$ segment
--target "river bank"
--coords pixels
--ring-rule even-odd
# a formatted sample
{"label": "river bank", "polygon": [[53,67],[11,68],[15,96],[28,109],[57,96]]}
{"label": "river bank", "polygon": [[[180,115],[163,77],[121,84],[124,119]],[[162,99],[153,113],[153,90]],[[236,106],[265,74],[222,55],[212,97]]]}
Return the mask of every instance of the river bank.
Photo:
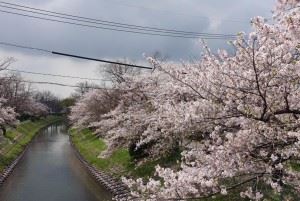
{"label": "river bank", "polygon": [[[71,133],[70,137],[73,142],[76,149],[88,164],[93,167],[98,171],[110,174],[117,178],[124,176],[129,176],[135,178],[141,177],[144,178],[148,178],[154,174],[156,164],[159,164],[163,166],[172,166],[176,165],[177,160],[180,160],[180,153],[158,160],[150,162],[144,164],[139,166],[135,165],[130,156],[128,151],[125,149],[116,150],[109,158],[104,158],[98,157],[107,147],[104,141],[95,136],[91,130],[85,129],[81,130],[71,129],[69,132]],[[204,198],[198,200],[205,201],[223,201],[227,200],[238,201],[242,200],[239,195],[239,189],[232,191],[226,195],[217,195],[213,198]],[[268,196],[272,198],[271,200],[279,200],[278,195],[270,189],[266,188]],[[284,193],[288,195],[293,199],[290,200],[298,200],[299,196],[293,193],[287,188]],[[297,163],[291,164],[291,168],[296,169],[300,171],[300,165]]]}
{"label": "river bank", "polygon": [[92,131],[88,129],[78,130],[72,129],[68,132],[70,132],[70,137],[73,142],[75,147],[78,151],[89,164],[93,166],[97,169],[104,172],[109,173],[118,178],[124,176],[141,177],[145,177],[152,176],[155,170],[155,166],[162,163],[162,161],[166,162],[176,162],[176,157],[172,156],[173,157],[166,158],[159,160],[145,163],[141,165],[137,166],[134,162],[129,153],[128,149],[119,149],[113,152],[110,156],[105,158],[101,157],[101,153],[106,150],[107,146],[103,140],[94,135]]}
{"label": "river bank", "polygon": [[66,124],[59,122],[57,122],[40,130],[38,133],[26,148],[26,150],[21,160],[7,179],[0,188],[0,200],[11,201],[29,201],[33,200],[54,201],[66,201],[70,200],[83,201],[106,201],[111,200],[111,194],[102,186],[97,183],[78,159],[70,143]]}
{"label": "river bank", "polygon": [[[180,158],[180,153],[177,153],[168,157],[162,158],[158,160],[146,162],[140,166],[135,164],[127,149],[119,149],[113,152],[110,156],[105,158],[101,157],[101,153],[106,150],[107,146],[104,140],[100,139],[94,135],[92,131],[88,129],[79,130],[73,129],[69,129],[70,137],[74,147],[82,159],[87,168],[92,170],[91,175],[95,173],[94,177],[98,180],[97,176],[100,172],[100,179],[102,174],[106,175],[103,177],[109,176],[113,182],[112,184],[108,184],[107,190],[111,191],[110,186],[114,187],[115,181],[120,181],[121,176],[128,176],[136,178],[142,177],[144,178],[148,178],[154,174],[155,170],[155,166],[159,164],[161,165],[168,166],[175,164]],[[123,187],[123,184],[118,185]]]}
{"label": "river bank", "polygon": [[127,186],[124,184],[117,178],[110,174],[100,170],[95,167],[86,160],[81,154],[73,142],[72,138],[70,136],[70,142],[75,152],[77,157],[88,172],[96,181],[108,191],[110,192],[115,199],[120,200],[118,199],[127,200],[128,197],[130,192]]}
{"label": "river bank", "polygon": [[27,146],[36,135],[41,129],[52,124],[63,120],[63,117],[57,116],[49,116],[39,120],[34,121],[29,121],[21,122],[15,129],[11,128],[8,130],[6,136],[8,137],[2,139],[0,145],[0,176],[4,173],[7,174],[7,171],[11,171],[17,160],[23,153]]}

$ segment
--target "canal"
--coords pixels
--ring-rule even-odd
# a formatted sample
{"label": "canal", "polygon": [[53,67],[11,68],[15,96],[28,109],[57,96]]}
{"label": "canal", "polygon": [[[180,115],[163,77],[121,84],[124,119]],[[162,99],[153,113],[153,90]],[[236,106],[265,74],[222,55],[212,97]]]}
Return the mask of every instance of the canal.
{"label": "canal", "polygon": [[33,141],[30,145],[23,158],[9,177],[2,187],[0,187],[0,200],[3,201],[104,201],[111,200],[111,195],[95,182],[95,180],[90,176],[77,158],[69,142],[69,138],[65,125],[52,125],[47,128],[42,130],[38,136]]}

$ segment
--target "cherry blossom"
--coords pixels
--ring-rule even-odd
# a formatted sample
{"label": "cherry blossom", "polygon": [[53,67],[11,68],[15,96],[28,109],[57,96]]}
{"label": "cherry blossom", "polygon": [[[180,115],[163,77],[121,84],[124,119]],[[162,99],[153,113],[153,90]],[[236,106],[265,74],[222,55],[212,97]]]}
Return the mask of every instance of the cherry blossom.
{"label": "cherry blossom", "polygon": [[22,110],[23,114],[33,117],[38,117],[36,118],[42,117],[48,115],[49,111],[49,108],[45,105],[39,102],[38,102],[31,98],[30,98],[24,102]]}
{"label": "cherry blossom", "polygon": [[0,127],[4,135],[6,134],[6,127],[9,126],[15,126],[17,123],[16,117],[17,115],[13,109],[13,108],[5,106],[6,100],[2,98],[0,98]]}
{"label": "cherry blossom", "polygon": [[300,175],[290,167],[290,163],[300,159],[300,134],[299,130],[300,100],[299,84],[300,76],[300,0],[279,0],[274,13],[274,23],[270,24],[262,17],[252,18],[253,32],[249,34],[239,33],[231,44],[236,52],[232,54],[220,49],[216,55],[204,44],[204,51],[202,59],[195,63],[183,62],[182,64],[158,61],[152,58],[147,58],[156,70],[134,76],[124,75],[122,81],[109,91],[95,90],[89,92],[73,107],[71,119],[76,127],[92,127],[96,134],[104,138],[108,144],[108,153],[119,147],[128,147],[135,142],[136,149],[144,147],[148,160],[166,155],[177,147],[183,150],[180,169],[165,168],[158,166],[156,170],[156,179],[123,179],[132,190],[132,196],[142,200],[185,200],[191,198],[209,197],[218,194],[225,195],[237,187],[241,187],[240,196],[255,200],[262,200],[266,194],[260,186],[268,186],[279,194],[286,185],[299,192]]}

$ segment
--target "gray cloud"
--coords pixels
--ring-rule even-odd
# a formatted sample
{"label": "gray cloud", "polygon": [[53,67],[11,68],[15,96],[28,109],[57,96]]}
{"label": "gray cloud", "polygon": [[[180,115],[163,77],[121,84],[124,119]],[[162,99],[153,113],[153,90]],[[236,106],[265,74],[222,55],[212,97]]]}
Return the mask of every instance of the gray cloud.
{"label": "gray cloud", "polygon": [[[158,0],[153,1],[139,0],[130,1],[126,0],[113,0],[109,1],[101,0],[91,0],[87,1],[81,0],[15,0],[14,3],[24,4],[51,10],[113,21],[146,26],[155,26],[173,29],[215,33],[235,33],[242,30],[247,32],[251,30],[249,22],[251,17],[258,15],[265,16],[269,16],[275,0],[267,0],[263,1],[257,0],[228,0],[224,1],[218,0],[208,0],[204,1],[194,0],[166,0],[162,1]],[[68,52],[88,56],[114,59],[127,57],[136,60],[143,60],[142,54],[153,52],[157,50],[168,55],[173,59],[187,59],[192,55],[197,57],[200,53],[200,49],[195,40],[140,35],[93,29],[26,18],[0,13],[1,35],[1,41],[11,42],[54,50]],[[42,55],[42,60],[37,62],[42,54],[26,51],[20,55],[20,49],[2,48],[0,57],[10,54],[18,59],[20,64],[24,62],[29,70],[35,69],[37,71],[41,70],[41,66],[47,72],[82,74],[78,67],[84,68],[86,66],[92,65],[97,66],[97,63],[89,64],[63,58],[51,57],[46,55]],[[226,41],[208,41],[209,45],[215,49],[218,47],[226,48]],[[59,89],[61,96],[68,94],[65,89]],[[94,70],[87,75],[95,75]],[[42,65],[41,61],[46,62]],[[58,60],[61,64],[57,63]]]}

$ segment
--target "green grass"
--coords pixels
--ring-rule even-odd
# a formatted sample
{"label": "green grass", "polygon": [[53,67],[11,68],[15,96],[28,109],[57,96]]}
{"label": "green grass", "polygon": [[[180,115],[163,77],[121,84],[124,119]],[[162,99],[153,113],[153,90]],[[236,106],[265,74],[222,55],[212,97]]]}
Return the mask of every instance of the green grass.
{"label": "green grass", "polygon": [[118,150],[113,153],[110,157],[106,158],[99,158],[99,156],[107,147],[104,141],[96,137],[90,130],[86,129],[79,131],[73,129],[70,130],[73,142],[83,157],[92,165],[101,170],[112,173],[119,176],[127,171],[127,167],[129,167],[131,162],[130,157],[127,150],[122,149]]}
{"label": "green grass", "polygon": [[181,160],[181,155],[180,151],[176,151],[174,152],[168,156],[160,158],[160,159],[153,161],[149,161],[140,166],[135,167],[135,166],[132,162],[131,165],[132,165],[131,170],[131,175],[137,177],[142,177],[146,178],[154,175],[155,170],[155,166],[159,165],[162,167],[169,167],[176,168],[176,166],[178,166],[177,162]]}
{"label": "green grass", "polygon": [[[164,167],[169,167],[171,166],[176,168],[176,162],[180,160],[180,152],[177,152],[167,157],[154,161],[147,162],[143,165],[137,166],[133,163],[128,151],[125,149],[120,149],[115,151],[110,157],[106,158],[100,158],[98,157],[107,147],[104,141],[95,136],[90,130],[86,129],[79,131],[75,129],[71,129],[70,131],[72,139],[76,147],[84,158],[92,165],[100,170],[108,172],[118,177],[123,176],[132,176],[136,178],[139,177],[147,178],[154,175],[153,174],[155,170],[155,166],[159,164]],[[243,199],[239,196],[242,189],[238,188],[230,191],[229,190],[228,195],[217,195],[212,198],[203,199],[199,199],[199,201],[248,201],[248,199]],[[270,187],[262,184],[260,187],[261,190],[266,193],[265,201],[279,201],[281,200],[280,196],[273,191]],[[289,186],[285,186],[283,193],[283,198],[293,201],[300,200],[299,195],[295,194]],[[291,166],[294,170],[300,171],[300,163],[292,163]],[[242,187],[243,189],[246,187]]]}
{"label": "green grass", "polygon": [[92,165],[100,170],[108,172],[118,177],[123,176],[143,177],[147,177],[152,176],[155,170],[155,166],[158,164],[163,164],[166,166],[169,164],[174,164],[180,157],[179,153],[160,159],[161,160],[147,162],[142,165],[136,166],[131,158],[127,149],[119,149],[112,153],[112,155],[106,158],[99,158],[99,156],[107,147],[104,141],[95,136],[90,130],[86,129],[79,131],[71,128],[70,132],[74,143],[76,147],[84,158]]}
{"label": "green grass", "polygon": [[23,122],[18,125],[16,129],[10,128],[8,130],[6,135],[7,137],[0,141],[0,173],[9,165],[15,160],[24,149],[26,146],[42,128],[51,124],[62,120],[62,117],[54,116],[47,116],[49,117],[38,120],[34,122],[28,121]]}
{"label": "green grass", "polygon": [[290,168],[294,170],[295,171],[300,172],[300,163],[298,162],[294,162],[296,161],[290,163]]}

